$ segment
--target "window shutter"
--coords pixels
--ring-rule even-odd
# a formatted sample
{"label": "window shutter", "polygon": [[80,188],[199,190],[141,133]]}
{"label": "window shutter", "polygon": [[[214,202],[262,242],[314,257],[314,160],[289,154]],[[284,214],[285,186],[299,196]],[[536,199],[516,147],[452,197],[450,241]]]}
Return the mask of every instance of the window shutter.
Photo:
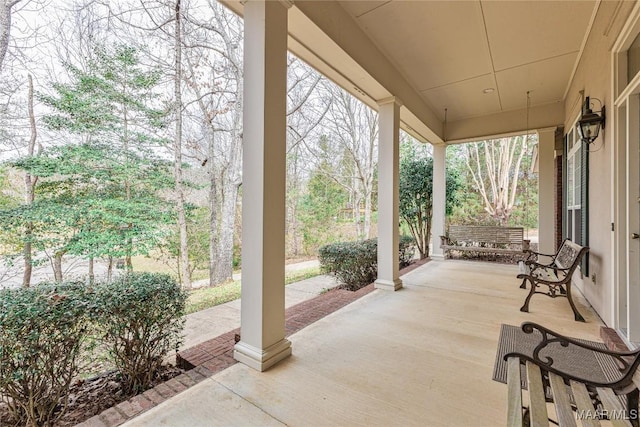
{"label": "window shutter", "polygon": [[[585,143],[582,143],[581,150],[581,193],[581,240],[580,244],[583,246],[589,246],[589,231],[588,220],[589,216],[588,212],[589,204],[588,192],[589,182],[589,145]],[[581,268],[583,274],[588,277],[589,275],[589,252],[583,258]]]}
{"label": "window shutter", "polygon": [[567,171],[568,143],[568,139],[569,135],[567,133],[564,137],[563,151],[562,164],[562,208],[561,206],[562,214],[562,225],[561,234],[563,237],[563,239],[568,237],[568,227],[567,221],[568,211],[567,188],[568,184]]}

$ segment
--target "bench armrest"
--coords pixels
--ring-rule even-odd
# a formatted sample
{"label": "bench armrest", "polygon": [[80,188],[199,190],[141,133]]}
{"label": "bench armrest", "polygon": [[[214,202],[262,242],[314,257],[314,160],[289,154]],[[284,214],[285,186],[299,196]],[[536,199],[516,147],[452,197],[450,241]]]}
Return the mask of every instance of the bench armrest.
{"label": "bench armrest", "polygon": [[[573,380],[584,383],[589,386],[596,387],[608,387],[619,390],[629,386],[632,382],[632,378],[640,362],[640,349],[634,351],[624,352],[619,352],[607,350],[584,343],[569,337],[563,336],[538,324],[531,322],[526,322],[522,324],[522,329],[525,333],[530,334],[537,330],[541,335],[541,340],[534,349],[531,356],[515,352],[509,353],[504,356],[504,360],[508,360],[511,357],[518,357],[521,363],[530,362],[540,367],[543,371],[552,372],[562,377],[566,380]],[[614,381],[603,383],[594,381],[576,376],[560,370],[553,366],[554,361],[551,355],[540,356],[541,351],[554,342],[562,347],[561,351],[572,351],[571,346],[576,347],[602,354],[613,358],[617,364],[620,372],[620,378]]]}
{"label": "bench armrest", "polygon": [[447,245],[449,245],[450,241],[448,236],[440,236],[441,243],[441,247]]}
{"label": "bench armrest", "polygon": [[567,273],[572,267],[562,268],[557,266],[552,263],[550,264],[543,264],[535,262],[529,262],[525,261],[525,265],[529,266],[529,275],[532,275],[533,272],[539,269],[543,269],[552,270],[556,276],[560,273]]}
{"label": "bench armrest", "polygon": [[534,251],[530,249],[524,249],[523,252],[525,252],[527,255],[526,261],[537,262],[537,259],[541,256],[548,257],[552,258],[550,264],[552,264],[555,260],[557,254],[547,254]]}

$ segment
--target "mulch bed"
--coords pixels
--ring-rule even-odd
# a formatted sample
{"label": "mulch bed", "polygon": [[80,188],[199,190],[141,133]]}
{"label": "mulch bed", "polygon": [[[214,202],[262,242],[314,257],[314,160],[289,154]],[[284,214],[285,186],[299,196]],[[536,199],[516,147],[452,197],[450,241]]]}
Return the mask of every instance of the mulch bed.
{"label": "mulch bed", "polygon": [[[62,418],[54,424],[57,427],[73,426],[88,419],[95,415],[128,399],[133,396],[123,394],[118,372],[109,372],[90,379],[76,381],[71,388],[70,400],[66,412]],[[151,386],[153,387],[181,374],[185,370],[169,365],[164,365],[161,371]],[[11,418],[5,403],[0,403],[0,426],[19,426]]]}

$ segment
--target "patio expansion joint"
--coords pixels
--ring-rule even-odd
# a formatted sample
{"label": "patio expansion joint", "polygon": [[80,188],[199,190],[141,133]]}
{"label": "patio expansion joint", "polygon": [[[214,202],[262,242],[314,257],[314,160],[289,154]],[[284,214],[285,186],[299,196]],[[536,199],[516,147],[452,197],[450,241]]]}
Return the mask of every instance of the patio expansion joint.
{"label": "patio expansion joint", "polygon": [[284,426],[288,425],[287,424],[274,415],[268,412],[262,408],[253,401],[248,399],[235,391],[224,384],[218,381],[214,378],[210,378],[211,381],[213,381],[220,386],[251,406]]}

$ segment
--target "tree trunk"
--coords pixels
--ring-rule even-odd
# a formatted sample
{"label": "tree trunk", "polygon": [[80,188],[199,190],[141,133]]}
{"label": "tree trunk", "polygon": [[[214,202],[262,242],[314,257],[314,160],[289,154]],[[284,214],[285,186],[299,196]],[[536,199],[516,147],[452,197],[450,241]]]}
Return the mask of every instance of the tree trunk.
{"label": "tree trunk", "polygon": [[3,64],[8,48],[10,35],[11,21],[11,8],[21,0],[0,0],[0,72],[2,69]]}
{"label": "tree trunk", "polygon": [[181,13],[180,9],[181,5],[181,0],[176,0],[175,7],[175,67],[174,86],[175,108],[176,120],[175,127],[174,160],[175,190],[177,199],[176,207],[178,216],[178,222],[180,238],[180,261],[182,286],[187,289],[192,288],[189,261],[188,235],[186,215],[185,211],[182,160],[182,97],[181,93],[182,65]]}
{"label": "tree trunk", "polygon": [[209,276],[210,286],[217,284],[217,275],[216,268],[218,261],[216,256],[218,245],[218,235],[217,231],[218,215],[219,210],[218,207],[216,191],[217,191],[217,181],[214,158],[215,152],[214,148],[215,134],[212,133],[209,144],[209,152],[208,156],[209,160],[209,176],[210,180],[209,197],[210,214],[209,221]]}
{"label": "tree trunk", "polygon": [[88,271],[89,283],[93,285],[95,283],[94,264],[94,258],[92,257],[90,257],[88,261]]}
{"label": "tree trunk", "polygon": [[292,205],[290,225],[291,247],[291,255],[295,257],[300,254],[299,229],[298,214],[297,205],[298,203],[297,196]]}
{"label": "tree trunk", "polygon": [[423,239],[423,250],[420,251],[420,258],[423,259],[428,257],[429,255],[429,245],[431,238],[431,221],[426,221],[426,225],[424,234]]}
{"label": "tree trunk", "polygon": [[368,239],[371,237],[370,229],[371,229],[372,204],[372,194],[371,190],[366,190],[365,198],[364,215],[364,222],[363,233],[365,238]]}
{"label": "tree trunk", "polygon": [[110,256],[108,257],[107,276],[107,282],[110,282],[112,278],[113,272],[113,262],[114,260],[112,256]]}
{"label": "tree trunk", "polygon": [[54,278],[55,282],[59,283],[63,281],[62,260],[63,256],[63,252],[58,252],[54,255],[53,264]]}
{"label": "tree trunk", "polygon": [[[215,283],[222,283],[233,279],[233,254],[234,232],[236,217],[238,193],[242,180],[242,164],[243,142],[242,124],[243,98],[243,78],[240,66],[235,66],[236,94],[231,140],[227,167],[220,175],[220,179],[218,183],[220,189],[221,203],[217,203],[221,210],[217,218],[218,225],[210,231],[218,233],[218,245],[216,253],[216,263],[214,271]],[[233,62],[238,65],[241,61],[234,56]],[[233,56],[238,54],[232,49]]]}
{"label": "tree trunk", "polygon": [[357,239],[363,239],[364,235],[363,230],[361,219],[361,213],[360,209],[361,201],[361,195],[359,190],[354,185],[353,208],[353,219],[355,227]]}
{"label": "tree trunk", "polygon": [[32,248],[30,239],[32,234],[32,224],[28,222],[25,226],[25,241],[23,250],[24,266],[23,278],[22,287],[26,288],[30,287],[33,266],[32,265]]}
{"label": "tree trunk", "polygon": [[225,190],[222,197],[221,215],[218,218],[217,230],[218,234],[217,246],[215,256],[214,279],[214,283],[222,283],[232,280],[233,268],[233,242],[238,193],[238,186],[230,182],[225,182]]}
{"label": "tree trunk", "polygon": [[[33,223],[29,221],[25,222],[25,230],[23,254],[24,262],[23,282],[22,285],[25,289],[31,285],[32,270],[32,243]],[[28,156],[34,156],[35,152],[35,146],[37,134],[33,104],[34,93],[32,76],[28,74],[28,110],[30,126],[30,138],[28,148]],[[32,205],[35,198],[35,185],[37,181],[37,177],[33,177],[27,172],[24,177],[25,189],[25,201],[27,205]]]}
{"label": "tree trunk", "polygon": [[[197,24],[202,27],[214,30],[223,39],[222,54],[226,61],[224,68],[227,73],[225,77],[235,84],[234,95],[236,100],[232,106],[228,106],[233,118],[230,126],[224,125],[223,130],[230,130],[229,139],[220,138],[215,147],[214,138],[217,130],[214,119],[220,110],[220,105],[214,106],[204,101],[206,94],[201,93],[201,87],[197,84],[189,84],[197,96],[197,101],[204,118],[204,125],[211,134],[208,157],[211,186],[209,193],[210,215],[210,282],[212,286],[232,279],[234,230],[238,194],[242,173],[242,121],[243,99],[242,52],[238,47],[242,42],[230,29],[221,7],[212,6],[213,20],[217,25],[211,26],[203,22]],[[189,67],[193,66],[186,55],[186,62]],[[207,83],[206,92],[212,88]]]}

